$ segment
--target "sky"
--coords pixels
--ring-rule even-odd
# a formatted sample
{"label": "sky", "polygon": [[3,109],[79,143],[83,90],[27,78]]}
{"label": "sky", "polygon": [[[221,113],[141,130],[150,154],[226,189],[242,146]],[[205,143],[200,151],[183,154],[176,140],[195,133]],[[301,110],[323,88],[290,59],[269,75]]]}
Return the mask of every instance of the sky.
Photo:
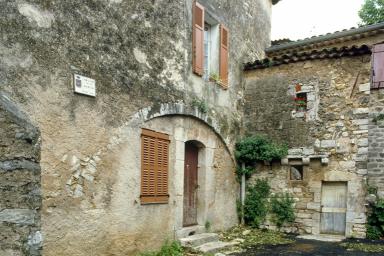
{"label": "sky", "polygon": [[358,16],[358,12],[365,0],[281,0],[278,4],[274,5],[272,11],[272,40],[287,38],[295,40],[342,30],[357,26],[360,20]]}

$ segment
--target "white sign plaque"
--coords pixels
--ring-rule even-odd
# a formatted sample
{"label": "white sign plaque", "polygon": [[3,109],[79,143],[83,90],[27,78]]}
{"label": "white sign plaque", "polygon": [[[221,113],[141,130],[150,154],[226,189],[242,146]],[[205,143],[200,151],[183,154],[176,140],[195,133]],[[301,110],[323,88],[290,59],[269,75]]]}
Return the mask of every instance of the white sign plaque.
{"label": "white sign plaque", "polygon": [[74,91],[77,93],[95,97],[96,95],[96,84],[95,80],[90,78],[75,74],[74,75],[74,83],[73,81],[74,87]]}

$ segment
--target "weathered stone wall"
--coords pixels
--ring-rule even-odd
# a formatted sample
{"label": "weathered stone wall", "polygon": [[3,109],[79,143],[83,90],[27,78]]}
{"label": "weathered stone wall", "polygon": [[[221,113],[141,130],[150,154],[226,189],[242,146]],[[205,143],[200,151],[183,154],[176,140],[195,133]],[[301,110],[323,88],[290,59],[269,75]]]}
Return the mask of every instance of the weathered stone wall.
{"label": "weathered stone wall", "polygon": [[[348,182],[347,216],[346,231],[346,236],[364,237],[365,233],[366,212],[365,207],[365,188],[367,173],[368,143],[368,126],[370,66],[370,55],[355,57],[349,57],[334,59],[314,60],[247,72],[246,77],[246,86],[245,127],[248,134],[265,134],[277,141],[289,144],[290,148],[288,157],[282,161],[283,165],[278,164],[273,166],[272,170],[265,169],[255,174],[254,178],[266,176],[273,185],[274,192],[292,192],[297,202],[296,207],[297,216],[293,231],[316,234],[320,233],[321,191],[323,181],[343,181]],[[295,88],[297,84],[301,84],[301,90],[307,92],[308,102],[307,110],[303,113],[295,111]],[[304,181],[291,181],[289,175],[290,165],[302,165],[304,169]]]}
{"label": "weathered stone wall", "polygon": [[[192,74],[192,0],[169,1],[131,0],[60,1],[40,0],[18,1],[0,1],[0,88],[7,93],[40,129],[42,138],[41,157],[43,198],[42,229],[45,243],[43,251],[45,255],[101,255],[130,253],[151,243],[156,248],[166,236],[173,236],[173,217],[160,213],[161,219],[149,223],[157,211],[168,212],[172,205],[143,207],[133,203],[139,196],[138,166],[120,165],[124,158],[123,149],[132,142],[122,139],[128,126],[133,128],[136,134],[141,128],[131,123],[132,118],[139,116],[143,121],[155,116],[175,114],[196,116],[206,123],[205,128],[221,139],[229,153],[238,134],[242,116],[243,91],[242,80],[242,64],[257,57],[262,59],[264,50],[269,44],[271,4],[270,0],[223,1],[215,0],[200,1],[217,19],[228,27],[230,32],[229,69],[229,86],[227,90]],[[96,98],[73,94],[72,77],[75,73],[96,79]],[[219,228],[229,227],[236,212],[232,205],[228,222],[220,218],[210,221]],[[131,183],[121,183],[119,173],[133,171]],[[199,113],[193,103],[196,99],[208,107],[208,113]],[[224,163],[223,178],[233,174],[232,164]],[[121,190],[133,197],[128,199],[120,195]],[[214,196],[222,190],[218,189],[209,194]],[[137,146],[131,149],[137,153],[141,149]],[[220,198],[217,203],[228,204]],[[163,106],[181,106],[172,109]],[[189,130],[194,131],[194,126],[187,126]],[[219,189],[226,184],[216,184]],[[217,215],[213,209],[209,214]]]}
{"label": "weathered stone wall", "polygon": [[6,256],[11,255],[40,255],[41,244],[42,240],[41,233],[40,211],[41,207],[41,181],[39,161],[40,161],[40,135],[38,131],[30,122],[5,95],[0,93],[0,198],[0,255]]}

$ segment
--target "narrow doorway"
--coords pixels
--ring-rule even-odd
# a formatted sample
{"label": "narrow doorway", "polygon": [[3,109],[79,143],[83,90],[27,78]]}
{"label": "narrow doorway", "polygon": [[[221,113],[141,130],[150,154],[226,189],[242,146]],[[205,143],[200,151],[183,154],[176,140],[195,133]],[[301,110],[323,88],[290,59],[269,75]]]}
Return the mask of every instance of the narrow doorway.
{"label": "narrow doorway", "polygon": [[346,223],[347,199],[347,182],[323,182],[322,186],[321,207],[321,226],[320,230],[322,234],[330,234],[345,235]]}
{"label": "narrow doorway", "polygon": [[188,226],[197,225],[197,200],[198,178],[198,155],[199,149],[192,140],[185,143],[185,151],[184,174],[184,191],[183,222],[183,226]]}

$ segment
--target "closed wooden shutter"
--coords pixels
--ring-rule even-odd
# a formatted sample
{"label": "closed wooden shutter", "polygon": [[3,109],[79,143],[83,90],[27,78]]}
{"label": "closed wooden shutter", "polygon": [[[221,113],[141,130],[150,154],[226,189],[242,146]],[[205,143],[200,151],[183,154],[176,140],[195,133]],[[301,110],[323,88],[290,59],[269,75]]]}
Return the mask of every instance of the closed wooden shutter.
{"label": "closed wooden shutter", "polygon": [[384,44],[378,44],[380,45],[376,45],[373,47],[372,74],[372,81],[371,88],[374,89],[384,88]]}
{"label": "closed wooden shutter", "polygon": [[221,82],[224,87],[228,87],[228,63],[229,43],[229,32],[227,28],[223,25],[221,23],[220,28],[220,69],[219,67],[220,73],[220,78]]}
{"label": "closed wooden shutter", "polygon": [[169,198],[168,191],[168,171],[169,149],[169,136],[165,134],[152,131],[146,129],[142,129],[141,141],[142,145],[141,166],[141,204],[160,203],[167,203]]}
{"label": "closed wooden shutter", "polygon": [[192,54],[192,58],[193,72],[198,75],[202,76],[204,72],[204,7],[198,3],[194,1],[193,14],[193,26],[192,45],[193,49]]}

